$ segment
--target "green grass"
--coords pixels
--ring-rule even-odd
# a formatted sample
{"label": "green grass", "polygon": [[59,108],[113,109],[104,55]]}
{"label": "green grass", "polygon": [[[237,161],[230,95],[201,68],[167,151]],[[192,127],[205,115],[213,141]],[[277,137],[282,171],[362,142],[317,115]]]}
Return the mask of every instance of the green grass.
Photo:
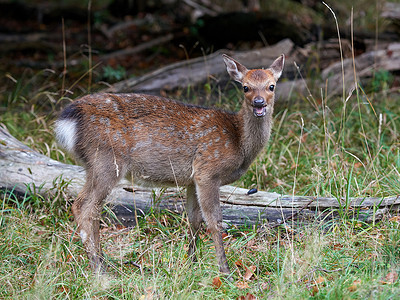
{"label": "green grass", "polygon": [[[199,247],[199,262],[193,264],[187,259],[188,225],[186,217],[170,213],[150,214],[141,219],[138,227],[130,230],[104,222],[102,228],[102,242],[107,259],[112,266],[108,279],[98,280],[92,276],[70,212],[70,205],[65,196],[66,182],[55,180],[54,185],[55,197],[47,198],[37,194],[39,187],[30,186],[31,193],[19,197],[11,193],[1,195],[2,203],[0,212],[1,236],[0,298],[40,299],[57,298],[132,299],[236,299],[249,293],[259,298],[311,298],[332,299],[371,298],[386,299],[400,294],[399,282],[385,277],[400,272],[400,220],[386,215],[381,223],[365,224],[346,217],[335,223],[316,223],[301,227],[291,224],[286,227],[272,229],[265,225],[260,228],[230,228],[225,241],[228,260],[233,272],[233,283],[223,280],[219,289],[212,284],[219,275],[212,242],[207,234],[203,233]],[[314,107],[303,99],[290,103],[277,103],[272,137],[268,145],[247,173],[237,184],[287,194],[342,197],[395,195],[400,193],[399,107],[397,94],[389,95],[382,99],[381,94],[371,93],[367,97],[354,95],[347,100],[345,112],[341,98],[324,100]],[[42,93],[39,107],[23,101],[11,102],[1,121],[6,124],[14,135],[42,153],[63,161],[70,161],[55,144],[51,129],[51,123],[57,109],[44,100],[49,98]],[[225,90],[211,86],[193,93],[204,95],[204,102],[210,101],[209,94],[220,95],[216,102],[217,106],[236,110],[238,106],[240,91],[228,84]],[[124,261],[136,261],[144,267],[142,271]],[[253,268],[254,275],[245,279],[246,270]],[[180,96],[191,98],[193,91],[188,91]]]}
{"label": "green grass", "polygon": [[[140,221],[139,226],[129,230],[120,226],[104,223],[102,229],[102,242],[107,259],[112,266],[106,279],[98,280],[92,276],[83,250],[74,226],[71,222],[68,210],[56,217],[53,211],[47,206],[33,210],[31,201],[26,201],[11,194],[3,196],[0,217],[1,244],[0,297],[18,299],[80,298],[109,299],[236,299],[249,293],[259,298],[319,298],[323,299],[354,298],[371,298],[386,299],[400,294],[399,283],[386,278],[389,273],[398,273],[400,269],[400,224],[398,219],[386,220],[376,226],[340,221],[329,226],[315,223],[307,227],[271,229],[267,226],[256,229],[230,229],[225,239],[228,259],[233,272],[234,283],[223,280],[220,288],[213,287],[213,281],[219,274],[210,237],[204,233],[199,244],[200,260],[193,264],[187,259],[188,236],[187,218],[170,213],[148,215]],[[125,262],[133,259],[142,265],[142,271]],[[245,279],[246,268],[254,268],[254,274],[250,279]],[[42,199],[46,204],[51,199]]]}
{"label": "green grass", "polygon": [[[392,185],[399,177],[398,173],[400,154],[399,145],[400,111],[397,105],[398,96],[388,97],[384,100],[373,101],[373,107],[366,100],[361,101],[354,96],[348,100],[345,120],[342,122],[341,109],[337,103],[324,109],[321,104],[317,110],[304,104],[299,104],[279,110],[275,118],[275,124],[270,142],[246,176],[242,180],[241,185],[248,187],[254,184],[260,188],[285,193],[291,192],[296,181],[294,192],[300,195],[315,195],[332,197],[365,196],[385,196],[399,193],[398,185]],[[340,99],[332,100],[340,103]]]}
{"label": "green grass", "polygon": [[[265,225],[259,228],[230,228],[225,241],[228,260],[233,272],[233,283],[224,280],[218,289],[212,283],[219,275],[212,242],[206,232],[202,235],[199,247],[199,262],[193,264],[187,259],[188,225],[186,217],[170,213],[150,214],[141,219],[138,227],[131,230],[104,222],[102,228],[102,242],[107,259],[112,266],[108,278],[100,280],[93,277],[72,220],[69,203],[63,195],[68,183],[58,180],[55,184],[56,197],[46,198],[37,194],[39,187],[30,187],[31,193],[18,197],[12,193],[3,194],[0,213],[1,237],[0,298],[41,299],[55,298],[132,299],[235,299],[250,294],[260,298],[288,298],[353,299],[368,298],[387,299],[400,294],[399,281],[390,279],[390,275],[400,273],[400,220],[387,215],[379,224],[364,224],[347,217],[333,223],[316,223],[301,227],[291,224],[286,227],[272,229]],[[385,100],[371,94],[369,99],[373,106],[367,101],[360,101],[354,95],[347,103],[344,121],[341,99],[330,99],[331,105],[314,107],[299,102],[289,106],[284,103],[277,103],[274,129],[269,145],[238,184],[285,193],[341,197],[394,195],[400,192],[399,116],[398,95],[389,95]],[[67,161],[56,146],[49,149],[43,144],[54,145],[49,117],[43,121],[40,112],[30,111],[24,113],[24,121],[18,120],[14,111],[10,110],[3,117],[2,123],[14,124],[13,133],[44,153]],[[225,96],[216,104],[237,107],[237,99],[230,103]],[[142,271],[124,261],[136,261],[144,267]],[[246,270],[253,268],[254,275],[245,279]],[[235,88],[230,94],[237,95]],[[23,124],[30,124],[26,130]]]}

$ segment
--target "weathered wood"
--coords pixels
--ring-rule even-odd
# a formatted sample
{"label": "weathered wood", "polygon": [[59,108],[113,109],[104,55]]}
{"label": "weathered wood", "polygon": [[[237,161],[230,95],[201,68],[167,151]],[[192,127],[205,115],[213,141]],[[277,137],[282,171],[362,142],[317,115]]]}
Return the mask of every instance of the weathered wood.
{"label": "weathered wood", "polygon": [[344,82],[346,97],[353,89],[361,77],[371,77],[374,72],[381,70],[393,71],[400,70],[400,43],[391,43],[384,49],[367,52],[355,58],[354,63],[352,58],[345,59],[343,60],[344,78],[342,75],[342,62],[335,63],[323,70],[322,75],[322,81],[327,82],[328,92],[329,96],[336,94],[341,94],[343,90],[343,84]]}
{"label": "weathered wood", "polygon": [[[122,81],[115,84],[105,90],[109,92],[132,92],[159,93],[160,89],[168,90],[172,90],[176,88],[184,88],[189,86],[193,86],[202,82],[206,81],[209,76],[213,76],[220,77],[221,74],[226,75],[226,69],[220,54],[225,53],[241,62],[248,67],[251,68],[270,65],[277,57],[283,53],[287,56],[292,50],[294,45],[292,41],[286,39],[272,46],[260,49],[242,52],[234,52],[226,50],[219,50],[209,55],[175,63],[168,65],[138,78],[133,78]],[[290,63],[290,58],[287,58],[286,64]]]}
{"label": "weathered wood", "polygon": [[398,205],[400,204],[400,196],[396,196],[383,198],[375,197],[356,198],[344,199],[329,198],[323,197],[312,197],[294,196],[282,195],[275,193],[260,191],[255,194],[245,197],[247,190],[231,186],[220,187],[222,192],[221,202],[238,205],[251,206],[264,206],[280,208],[280,207],[289,208],[300,208],[306,205],[311,199],[315,200],[308,205],[308,208],[315,209],[319,209],[347,207],[357,208],[374,207],[382,207]]}
{"label": "weathered wood", "polygon": [[390,2],[385,2],[381,13],[381,17],[387,18],[389,19],[400,20],[400,3]]}
{"label": "weathered wood", "polygon": [[[0,127],[0,190],[13,191],[18,194],[26,194],[29,185],[34,185],[41,188],[38,192],[47,196],[58,182],[62,179],[68,182],[67,193],[73,197],[77,195],[84,183],[85,177],[85,171],[81,166],[63,164],[33,150],[16,139],[4,128]],[[295,216],[294,220],[303,222],[325,217],[327,214],[320,214],[324,209],[333,208],[339,208],[347,203],[343,199],[290,196],[260,191],[255,194],[247,195],[246,189],[229,186],[225,186],[220,188],[221,194],[221,204],[225,222],[238,225],[251,225],[267,221],[271,223],[278,224],[284,220]],[[134,211],[141,215],[152,209],[169,209],[180,213],[184,211],[184,201],[185,193],[181,190],[176,188],[158,189],[135,187],[133,192],[131,183],[124,179],[114,190],[108,199],[120,220],[126,225],[134,225]],[[366,208],[370,210],[360,210],[359,219],[366,220],[374,216],[373,210],[397,207],[400,203],[399,196],[383,198],[352,198],[348,200],[348,208]]]}
{"label": "weathered wood", "polygon": [[143,51],[148,49],[170,41],[174,38],[173,34],[169,34],[162,36],[149,41],[138,45],[134,47],[130,47],[112,52],[107,54],[102,55],[97,58],[96,61],[106,61],[115,58],[121,59],[124,56],[134,55],[135,54]]}
{"label": "weathered wood", "polygon": [[[294,46],[292,41],[286,39],[272,46],[250,51],[236,52],[225,50],[219,50],[209,55],[171,64],[137,78],[132,78],[119,82],[103,90],[109,92],[140,92],[154,94],[159,94],[161,89],[169,91],[178,88],[184,88],[206,82],[208,77],[223,78],[227,77],[223,62],[220,55],[224,52],[252,68],[262,67],[268,65],[278,56],[282,53],[286,54],[285,70],[296,74],[295,61],[301,68],[301,61],[304,60],[304,55],[311,51],[304,49],[293,50]],[[322,72],[320,82],[314,81],[313,86],[319,86],[325,90],[325,85],[329,96],[342,95],[344,83],[346,97],[355,87],[354,70],[356,71],[356,82],[363,78],[372,76],[373,72],[379,70],[396,71],[400,70],[400,43],[389,43],[382,49],[367,52],[355,58],[355,68],[353,68],[353,61],[351,57],[343,60],[344,78],[342,74],[342,63],[338,61],[326,67]],[[308,96],[307,80],[299,79],[295,80],[281,80],[275,96],[279,99],[288,99],[294,93]]]}

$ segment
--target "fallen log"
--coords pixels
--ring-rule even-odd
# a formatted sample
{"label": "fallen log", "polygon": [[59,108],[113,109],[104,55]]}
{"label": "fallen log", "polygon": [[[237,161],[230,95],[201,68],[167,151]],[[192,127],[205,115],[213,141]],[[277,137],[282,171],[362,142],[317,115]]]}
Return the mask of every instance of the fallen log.
{"label": "fallen log", "polygon": [[399,3],[391,2],[386,2],[385,4],[384,2],[383,8],[381,13],[381,17],[395,20],[400,21],[400,5]]}
{"label": "fallen log", "polygon": [[[303,58],[311,50],[303,49],[294,50],[294,45],[291,40],[286,39],[274,45],[259,49],[240,52],[235,52],[227,50],[219,50],[209,55],[174,63],[158,69],[140,77],[132,78],[116,83],[104,90],[106,92],[139,92],[153,94],[160,94],[160,90],[171,91],[178,88],[185,88],[206,82],[208,78],[227,78],[226,70],[221,57],[221,53],[226,53],[251,68],[263,67],[268,65],[283,52],[286,56],[284,78],[286,73],[291,73],[292,77],[299,77],[302,62],[307,60]],[[321,80],[314,80],[312,87],[327,89],[327,96],[342,95],[344,89],[346,96],[352,91],[361,78],[371,77],[373,72],[381,70],[394,71],[400,70],[400,48],[399,43],[389,43],[379,50],[366,52],[356,57],[354,61],[355,67],[353,67],[353,58],[347,58],[343,60],[343,75],[341,61],[331,64],[321,71]],[[307,97],[310,92],[307,87],[311,81],[300,79],[292,80],[280,80],[276,93],[277,99],[289,99],[293,92]]]}
{"label": "fallen log", "polygon": [[[267,222],[271,224],[279,224],[290,219],[296,222],[312,222],[318,219],[325,220],[333,210],[345,207],[360,220],[367,221],[376,221],[387,211],[391,209],[397,209],[400,203],[400,197],[396,196],[384,198],[354,198],[346,199],[288,196],[260,191],[254,194],[248,195],[246,189],[229,186],[225,186],[220,189],[222,209],[225,223],[237,225],[252,225]],[[0,126],[0,190],[24,195],[28,192],[34,190],[44,196],[51,197],[51,192],[60,181],[68,182],[65,193],[74,198],[83,186],[85,178],[85,170],[79,166],[65,164],[52,159],[33,150],[16,139],[5,128]],[[185,196],[182,190],[177,188],[155,189],[133,186],[128,180],[123,180],[114,190],[107,200],[120,222],[127,226],[133,226],[135,222],[135,215],[140,216],[151,210],[161,210],[168,209],[181,214],[184,210],[184,200]],[[41,188],[33,190],[32,185]]]}
{"label": "fallen log", "polygon": [[[166,43],[170,41],[174,38],[174,34],[167,34],[136,46],[114,51],[110,53],[96,56],[94,56],[94,63],[106,62],[112,59],[121,59],[126,56],[131,56],[138,53],[146,50],[153,47]],[[56,61],[51,63],[50,65],[48,61],[41,61],[27,60],[21,59],[14,63],[19,66],[24,66],[36,68],[47,68],[51,67],[56,68],[60,68],[64,66],[65,62],[61,61]],[[66,64],[70,67],[80,65],[87,61],[87,58],[69,58]],[[47,46],[49,49],[50,46],[44,42],[40,41],[34,43],[30,42],[29,45],[37,46],[38,47],[42,45]],[[17,43],[16,45],[23,46],[21,43]],[[0,43],[2,38],[0,34]],[[16,47],[15,45],[10,47]],[[12,49],[16,48],[9,48]]]}
{"label": "fallen log", "polygon": [[[343,85],[346,96],[358,85],[360,78],[372,77],[375,72],[383,70],[390,71],[396,71],[400,70],[400,43],[390,43],[383,49],[367,52],[355,58],[354,61],[350,58],[343,60],[343,64],[339,62],[333,64],[322,71],[322,82],[327,82],[328,94],[330,96],[337,94],[341,94],[343,91]],[[342,71],[342,66],[343,68],[343,74]]]}
{"label": "fallen log", "polygon": [[173,34],[167,34],[167,35],[159,37],[134,47],[130,47],[120,50],[115,51],[111,53],[102,55],[97,58],[97,61],[108,61],[108,60],[117,58],[119,59],[124,56],[130,56],[148,49],[170,41],[174,38]]}
{"label": "fallen log", "polygon": [[286,63],[290,63],[289,55],[294,47],[293,41],[286,39],[272,46],[259,49],[241,52],[236,52],[225,50],[219,50],[207,56],[191,59],[171,64],[137,78],[131,78],[117,83],[106,89],[107,92],[141,92],[145,93],[158,94],[161,89],[166,90],[172,90],[178,88],[185,88],[189,86],[193,86],[206,81],[211,75],[219,78],[226,75],[226,68],[221,57],[221,53],[225,53],[240,61],[249,68],[264,66],[269,66],[277,57],[283,53],[288,57]]}

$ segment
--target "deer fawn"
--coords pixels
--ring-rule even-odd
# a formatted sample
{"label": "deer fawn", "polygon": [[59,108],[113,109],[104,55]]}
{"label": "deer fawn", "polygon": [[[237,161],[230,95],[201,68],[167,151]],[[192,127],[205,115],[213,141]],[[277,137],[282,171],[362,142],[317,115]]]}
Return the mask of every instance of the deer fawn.
{"label": "deer fawn", "polygon": [[136,182],[155,185],[177,185],[186,186],[187,190],[186,210],[191,228],[190,232],[189,255],[195,260],[195,249],[197,233],[203,220],[211,233],[215,246],[220,271],[226,274],[230,272],[224,250],[222,236],[222,216],[219,201],[219,187],[233,182],[241,177],[269,139],[271,131],[275,85],[282,72],[284,61],[283,55],[276,59],[268,69],[258,69],[250,70],[227,55],[222,56],[232,79],[242,84],[245,98],[238,114],[221,110],[194,106],[155,96],[139,94],[97,94],[85,96],[66,107],[55,124],[55,133],[60,144],[82,162],[86,170],[86,183],[73,204],[72,211],[78,226],[78,230],[87,253],[92,269],[96,272],[105,272],[105,268],[99,238],[99,220],[104,200],[120,179],[126,175],[132,175]]}

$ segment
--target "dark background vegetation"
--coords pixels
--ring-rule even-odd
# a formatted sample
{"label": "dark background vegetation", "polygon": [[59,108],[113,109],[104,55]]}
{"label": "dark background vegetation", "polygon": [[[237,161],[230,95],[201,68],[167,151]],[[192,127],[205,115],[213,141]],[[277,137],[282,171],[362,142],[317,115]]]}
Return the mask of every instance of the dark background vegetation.
{"label": "dark background vegetation", "polygon": [[[237,50],[255,49],[267,45],[273,44],[285,38],[289,38],[299,47],[338,38],[332,14],[322,2],[313,0],[229,1],[140,0],[58,1],[13,1],[4,1],[0,1],[0,71],[2,91],[1,103],[7,104],[5,91],[12,89],[14,85],[12,78],[18,80],[23,76],[31,77],[39,71],[46,69],[56,77],[65,79],[65,89],[70,86],[92,67],[93,76],[88,76],[83,80],[79,80],[69,92],[75,92],[75,96],[80,94],[76,89],[100,89],[107,83],[111,83],[132,76],[136,76],[172,62],[205,55],[222,48]],[[358,1],[341,1],[328,3],[335,12],[340,25],[340,32],[343,39],[350,39],[350,17],[352,6],[354,10],[355,53],[360,55],[377,39],[384,41],[392,41],[398,39],[399,29],[398,24],[381,18],[380,13],[383,9],[383,1],[362,0]],[[119,50],[137,46],[172,33],[172,40],[131,55],[117,55],[100,61],[101,57]],[[310,69],[319,70],[320,66],[317,58],[310,58],[308,65]],[[54,88],[53,92],[58,92],[60,97],[66,92]]]}

